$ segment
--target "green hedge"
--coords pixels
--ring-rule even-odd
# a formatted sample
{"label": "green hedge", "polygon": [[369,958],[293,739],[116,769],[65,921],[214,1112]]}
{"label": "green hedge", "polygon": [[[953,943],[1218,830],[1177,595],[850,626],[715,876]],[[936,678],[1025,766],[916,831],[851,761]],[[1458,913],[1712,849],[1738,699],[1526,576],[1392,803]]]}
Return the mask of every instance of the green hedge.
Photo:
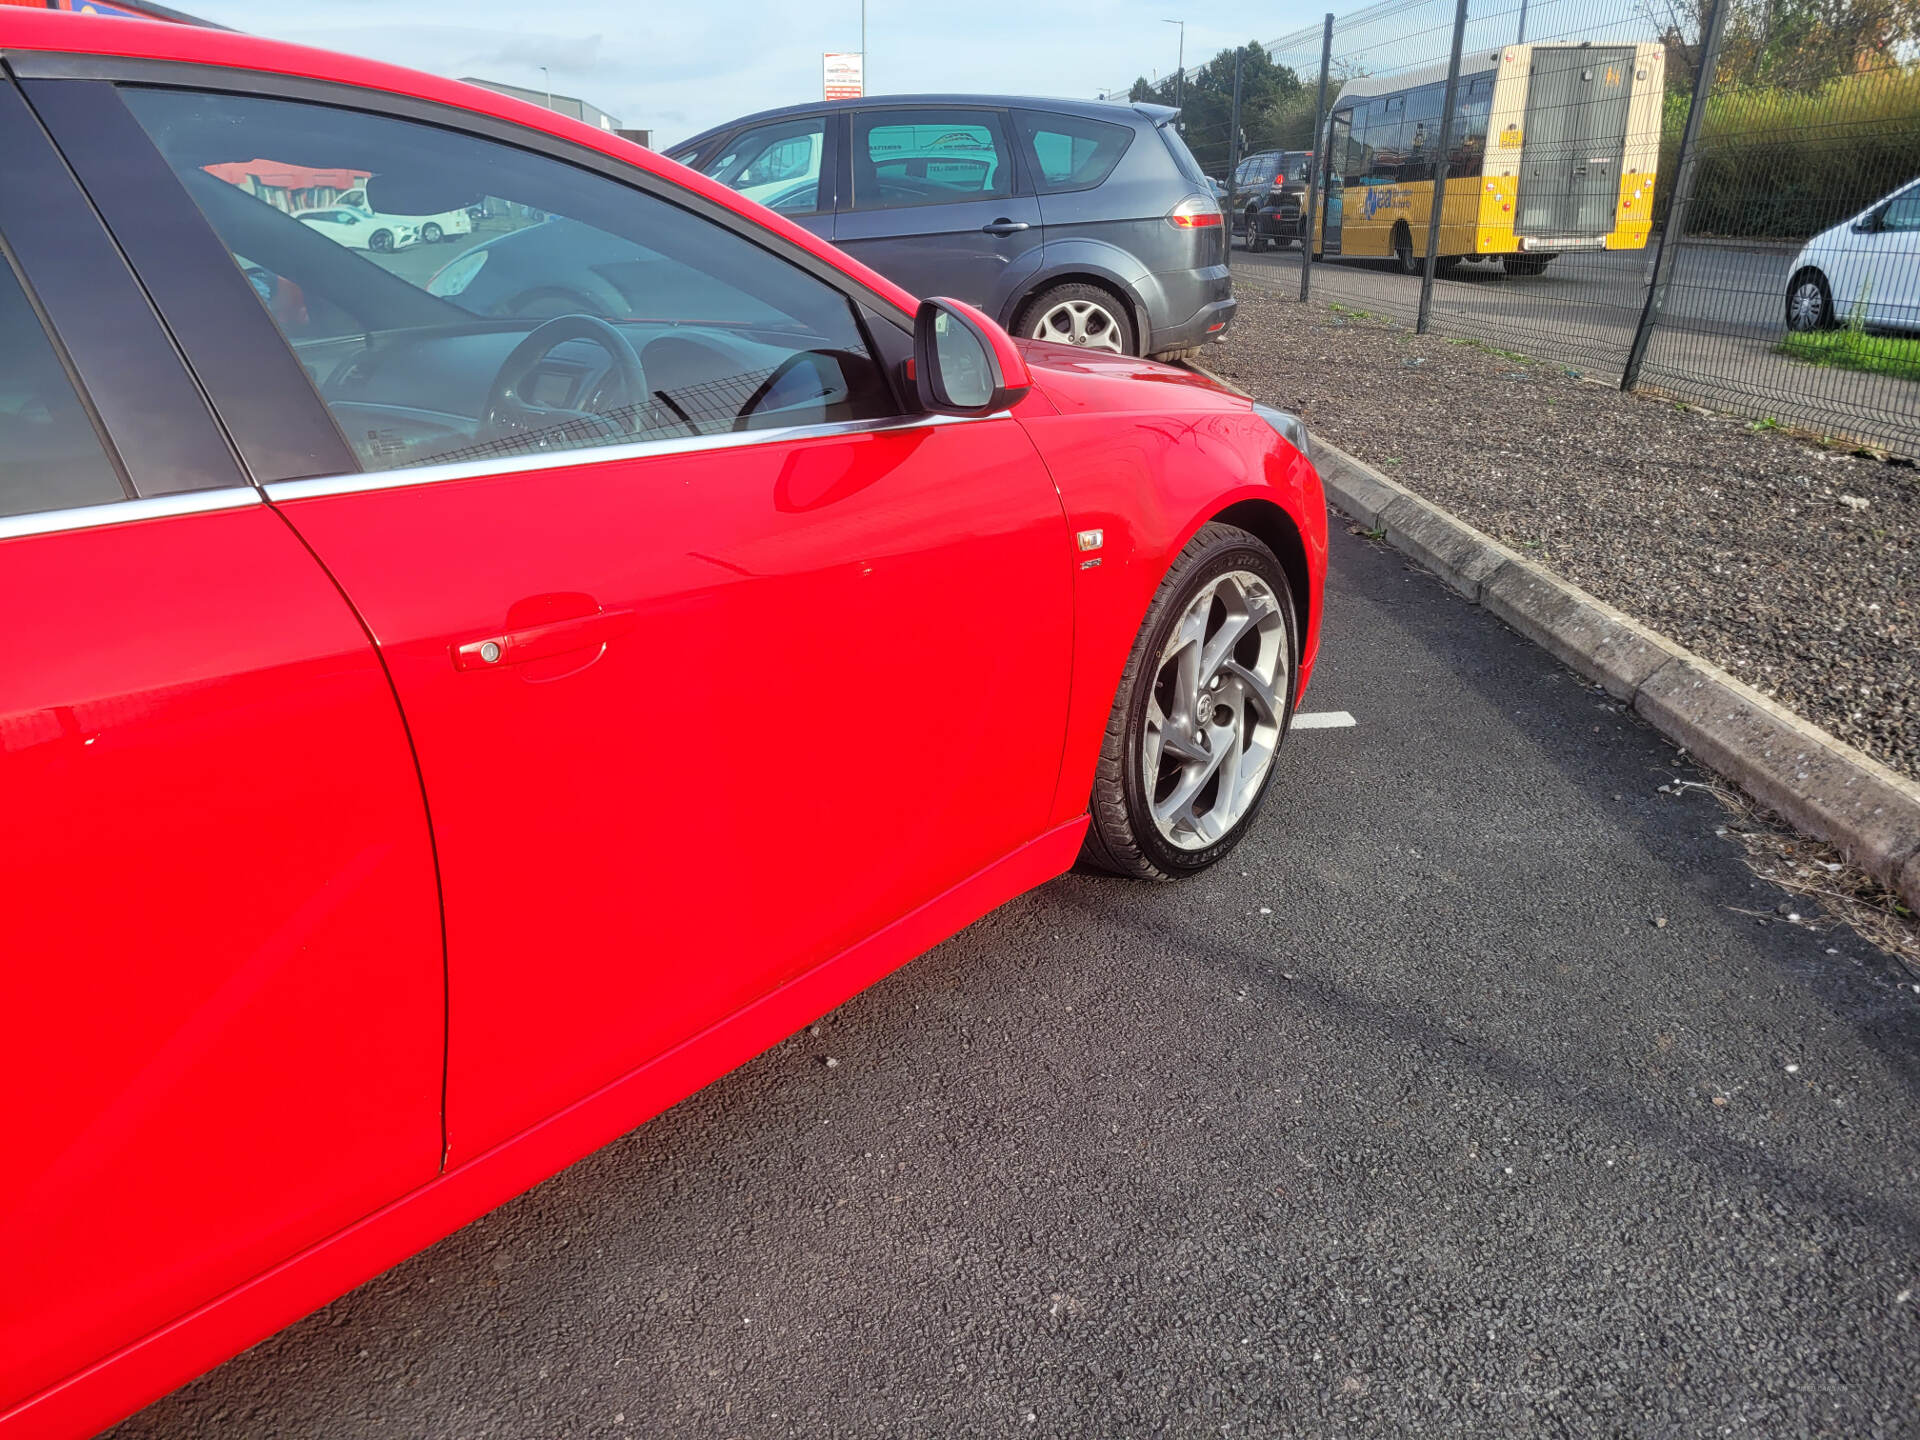
{"label": "green hedge", "polygon": [[[1800,92],[1762,87],[1724,87],[1710,94],[1702,134],[1688,234],[1798,240],[1837,224],[1888,192],[1920,176],[1920,66],[1900,66],[1841,77],[1813,90]],[[1690,96],[1680,93],[1667,96],[1656,219],[1664,221]]]}

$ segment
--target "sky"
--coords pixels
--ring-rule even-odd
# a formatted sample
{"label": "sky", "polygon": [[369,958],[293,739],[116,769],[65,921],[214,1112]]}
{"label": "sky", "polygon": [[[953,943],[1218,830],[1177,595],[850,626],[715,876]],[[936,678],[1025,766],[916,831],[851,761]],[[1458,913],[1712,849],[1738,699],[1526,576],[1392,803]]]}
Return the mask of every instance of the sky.
{"label": "sky", "polygon": [[[821,53],[860,49],[860,0],[796,4],[773,0],[704,0],[647,6],[624,0],[575,0],[539,5],[517,0],[293,0],[169,0],[175,7],[248,32],[362,55],[451,77],[469,75],[543,89],[579,96],[619,117],[626,127],[650,129],[657,149],[744,113],[821,98]],[[974,5],[867,0],[868,94],[950,90],[1090,97],[1129,84],[1136,75],[1175,70],[1181,31],[1162,19],[1185,19],[1185,60],[1194,65],[1235,44],[1271,38],[1319,20],[1325,0],[1215,0],[1203,10],[1164,0],[1043,0],[993,9],[1001,18],[988,22]]]}

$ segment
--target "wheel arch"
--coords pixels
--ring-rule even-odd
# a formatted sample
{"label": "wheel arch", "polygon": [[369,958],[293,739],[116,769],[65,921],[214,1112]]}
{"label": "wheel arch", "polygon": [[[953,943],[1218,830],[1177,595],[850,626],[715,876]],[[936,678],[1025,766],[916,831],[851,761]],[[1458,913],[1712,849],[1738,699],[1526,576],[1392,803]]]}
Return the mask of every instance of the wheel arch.
{"label": "wheel arch", "polygon": [[1244,530],[1258,538],[1274,552],[1286,574],[1295,609],[1301,643],[1304,648],[1310,622],[1313,618],[1310,570],[1304,541],[1291,515],[1277,501],[1245,498],[1208,517],[1207,523],[1225,523]]}
{"label": "wheel arch", "polygon": [[1112,276],[1092,271],[1068,270],[1048,273],[1032,281],[1017,297],[1015,302],[1009,309],[1006,329],[1016,331],[1026,310],[1046,291],[1060,285],[1081,284],[1107,292],[1125,309],[1136,338],[1136,345],[1143,345],[1150,327],[1146,324],[1144,306],[1130,288]]}
{"label": "wheel arch", "polygon": [[1042,291],[1056,285],[1082,283],[1110,291],[1125,306],[1143,355],[1148,353],[1153,330],[1150,292],[1157,284],[1136,256],[1107,242],[1080,235],[1044,244],[1035,269],[1012,284],[997,318],[1012,333],[1022,312]]}

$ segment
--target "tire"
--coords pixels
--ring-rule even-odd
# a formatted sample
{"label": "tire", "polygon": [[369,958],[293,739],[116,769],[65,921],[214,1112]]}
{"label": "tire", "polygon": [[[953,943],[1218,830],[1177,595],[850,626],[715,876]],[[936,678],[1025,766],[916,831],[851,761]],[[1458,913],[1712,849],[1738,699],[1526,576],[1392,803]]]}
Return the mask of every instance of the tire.
{"label": "tire", "polygon": [[1023,307],[1015,329],[1023,336],[1131,356],[1138,354],[1137,339],[1127,307],[1108,291],[1082,282],[1054,286],[1038,294]]}
{"label": "tire", "polygon": [[1504,257],[1504,268],[1507,275],[1523,277],[1536,276],[1543,273],[1554,256],[1522,255],[1510,254]]}
{"label": "tire", "polygon": [[1798,272],[1788,286],[1786,297],[1786,319],[1788,330],[1802,332],[1830,329],[1835,323],[1830,287],[1823,272],[1810,268]]}
{"label": "tire", "polygon": [[[1156,592],[1122,676],[1100,752],[1082,861],[1116,875],[1166,881],[1198,873],[1218,861],[1243,839],[1270,788],[1276,756],[1292,719],[1299,647],[1297,618],[1285,571],[1271,550],[1251,533],[1218,522],[1203,526],[1172,564]],[[1213,708],[1198,728],[1189,723],[1196,708],[1183,695],[1181,656],[1191,653],[1197,659],[1235,623],[1244,626],[1239,643],[1217,660],[1213,677],[1196,667],[1198,701]],[[1227,762],[1239,766],[1237,793],[1229,801],[1219,780]],[[1240,677],[1251,672],[1265,685],[1270,705]],[[1157,756],[1151,787],[1145,767]]]}
{"label": "tire", "polygon": [[1392,248],[1395,265],[1400,274],[1410,276],[1421,273],[1423,259],[1415,257],[1410,227],[1404,222],[1396,222],[1392,232]]}
{"label": "tire", "polygon": [[420,237],[425,244],[439,244],[444,238],[444,231],[440,225],[431,221],[423,226]]}
{"label": "tire", "polygon": [[373,233],[369,238],[369,247],[373,252],[384,253],[391,252],[394,248],[394,236],[389,230],[381,229]]}
{"label": "tire", "polygon": [[1256,209],[1249,209],[1246,213],[1245,221],[1247,237],[1247,248],[1250,253],[1264,253],[1268,248],[1268,238],[1259,232],[1258,223],[1258,213]]}

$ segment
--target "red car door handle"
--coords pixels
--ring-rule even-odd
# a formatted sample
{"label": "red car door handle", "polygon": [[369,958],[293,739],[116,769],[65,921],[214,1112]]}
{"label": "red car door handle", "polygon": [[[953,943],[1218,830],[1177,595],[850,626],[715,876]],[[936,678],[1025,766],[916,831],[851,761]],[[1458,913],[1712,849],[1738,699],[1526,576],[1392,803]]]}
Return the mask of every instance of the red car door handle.
{"label": "red car door handle", "polygon": [[630,610],[608,610],[481,638],[453,647],[453,662],[456,669],[469,670],[497,668],[602,645],[631,627],[635,618]]}

